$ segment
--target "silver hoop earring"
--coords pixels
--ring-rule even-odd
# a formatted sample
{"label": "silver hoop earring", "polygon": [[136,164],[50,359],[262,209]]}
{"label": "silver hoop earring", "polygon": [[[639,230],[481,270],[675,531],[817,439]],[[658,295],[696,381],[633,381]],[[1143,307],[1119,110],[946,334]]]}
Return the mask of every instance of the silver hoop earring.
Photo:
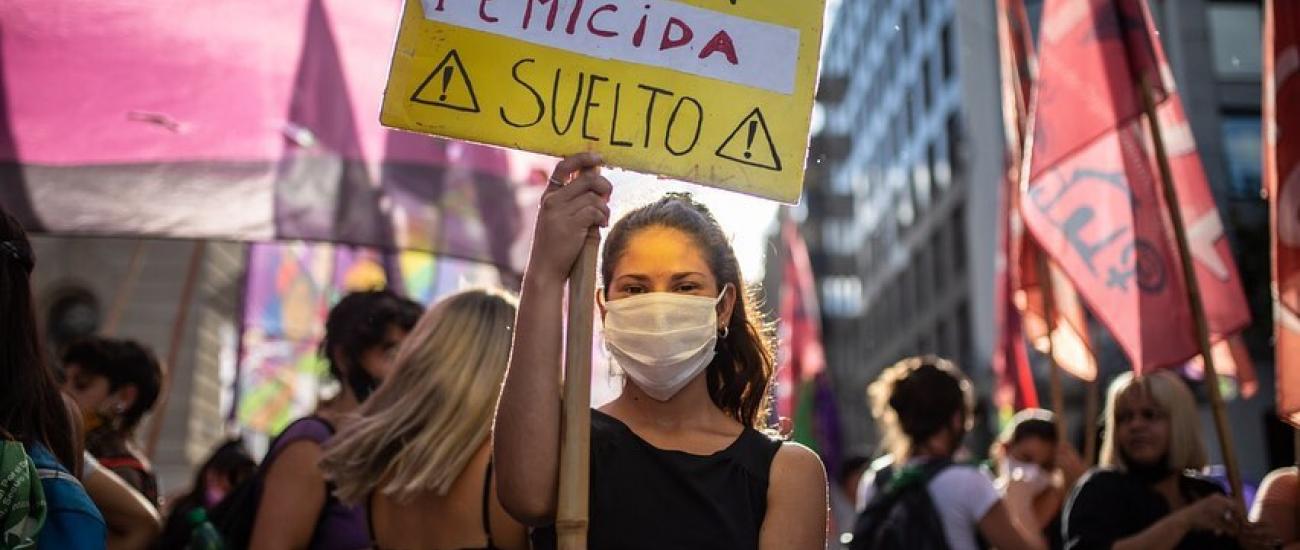
{"label": "silver hoop earring", "polygon": [[729,335],[729,326],[724,326],[721,330],[721,339],[726,339]]}

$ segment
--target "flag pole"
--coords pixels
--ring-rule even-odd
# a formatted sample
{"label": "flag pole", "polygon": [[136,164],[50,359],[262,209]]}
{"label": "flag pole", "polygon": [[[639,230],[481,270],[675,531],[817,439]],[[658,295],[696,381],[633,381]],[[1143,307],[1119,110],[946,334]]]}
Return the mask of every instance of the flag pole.
{"label": "flag pole", "polygon": [[145,250],[145,240],[139,239],[135,244],[128,266],[127,271],[115,290],[112,304],[105,324],[101,333],[107,338],[115,335],[126,307],[134,293],[135,285],[141,271]]}
{"label": "flag pole", "polygon": [[1037,268],[1039,272],[1040,284],[1044,304],[1043,308],[1047,333],[1047,355],[1049,360],[1050,370],[1049,374],[1050,394],[1054,411],[1053,415],[1059,441],[1066,441],[1068,434],[1067,424],[1065,414],[1065,402],[1061,372],[1062,368],[1056,358],[1054,337],[1056,328],[1055,315],[1055,298],[1050,269],[1048,261],[1043,253],[1038,253],[1037,258]]}
{"label": "flag pole", "polygon": [[[1011,40],[1010,21],[1011,11],[1006,0],[997,0],[998,17],[997,26],[999,41],[999,54],[1001,67],[1004,73],[1002,78],[1004,109],[1013,109],[1018,113],[1025,113],[1025,118],[1022,122],[1017,116],[1014,120],[1004,119],[1007,125],[1015,128],[1015,134],[1007,133],[1008,148],[1012,153],[1012,163],[1019,163],[1013,168],[1018,178],[1011,191],[1009,215],[1020,212],[1020,201],[1017,191],[1024,188],[1029,174],[1033,140],[1033,132],[1036,121],[1028,103],[1033,100],[1024,96],[1021,86],[1015,83],[1020,81],[1020,69],[1015,60]],[[1058,436],[1062,442],[1067,434],[1061,373],[1061,368],[1056,359],[1053,335],[1055,327],[1055,306],[1047,259],[1041,250],[1037,255],[1037,264],[1044,303],[1045,322],[1047,329],[1047,354],[1050,365],[1049,384],[1055,423]],[[1035,80],[1032,61],[1029,79]],[[1034,245],[1027,242],[1021,247]]]}
{"label": "flag pole", "polygon": [[1153,148],[1158,164],[1163,193],[1175,234],[1184,283],[1195,322],[1195,328],[1205,368],[1204,380],[1219,438],[1221,450],[1234,498],[1244,504],[1241,478],[1231,434],[1227,426],[1226,410],[1219,384],[1219,378],[1211,348],[1208,323],[1190,251],[1184,220],[1179,204],[1153,96],[1153,87],[1150,74],[1143,74],[1140,83],[1140,94],[1149,127]]}
{"label": "flag pole", "polygon": [[589,518],[590,408],[591,356],[593,334],[596,266],[600,236],[597,228],[592,227],[569,275],[568,311],[563,388],[561,443],[556,530],[559,550],[586,550]]}
{"label": "flag pole", "polygon": [[1094,466],[1097,462],[1097,431],[1099,400],[1098,390],[1100,373],[1097,373],[1093,380],[1085,382],[1085,422],[1084,457],[1087,464]]}

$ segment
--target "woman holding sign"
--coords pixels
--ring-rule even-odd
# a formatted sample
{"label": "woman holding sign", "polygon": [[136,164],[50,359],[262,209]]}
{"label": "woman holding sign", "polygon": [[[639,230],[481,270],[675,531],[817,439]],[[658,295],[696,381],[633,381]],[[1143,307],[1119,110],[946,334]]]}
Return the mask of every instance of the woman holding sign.
{"label": "woman holding sign", "polygon": [[[620,397],[592,413],[589,548],[647,549],[682,548],[821,549],[826,546],[826,476],[818,456],[803,446],[774,439],[764,433],[773,359],[769,336],[745,291],[733,249],[709,211],[686,195],[668,195],[627,215],[612,227],[604,244],[599,302],[607,348],[629,379]],[[600,158],[592,153],[568,157],[557,166],[542,200],[529,265],[525,275],[511,360],[497,414],[494,447],[501,503],[515,518],[537,527],[555,521],[561,417],[559,373],[564,283],[591,226],[608,224],[611,184],[599,175]],[[536,544],[544,549],[555,544],[550,529],[539,529]]]}

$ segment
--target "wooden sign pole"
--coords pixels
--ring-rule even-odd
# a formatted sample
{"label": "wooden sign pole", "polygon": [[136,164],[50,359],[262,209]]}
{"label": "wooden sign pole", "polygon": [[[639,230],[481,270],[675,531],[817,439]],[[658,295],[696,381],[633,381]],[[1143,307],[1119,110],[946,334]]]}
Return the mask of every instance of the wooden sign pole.
{"label": "wooden sign pole", "polygon": [[596,268],[600,235],[594,226],[589,232],[585,243],[570,273],[569,284],[567,331],[565,354],[559,483],[556,529],[559,550],[586,550],[589,512],[590,414],[590,390]]}

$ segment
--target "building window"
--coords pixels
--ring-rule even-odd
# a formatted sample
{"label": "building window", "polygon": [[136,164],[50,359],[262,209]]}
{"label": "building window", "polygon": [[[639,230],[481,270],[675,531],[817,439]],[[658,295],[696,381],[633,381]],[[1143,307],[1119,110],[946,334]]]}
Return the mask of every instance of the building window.
{"label": "building window", "polygon": [[931,178],[929,166],[924,162],[916,162],[912,172],[912,186],[918,209],[927,209],[931,201]]}
{"label": "building window", "polygon": [[1259,199],[1261,195],[1262,173],[1260,160],[1262,156],[1261,120],[1259,116],[1225,115],[1222,119],[1221,131],[1229,175],[1228,184],[1229,195],[1235,199]]}
{"label": "building window", "polygon": [[903,115],[905,120],[903,122],[905,126],[905,140],[910,140],[911,137],[916,135],[916,129],[919,116],[911,93],[902,98],[904,105],[904,111]]}
{"label": "building window", "polygon": [[903,292],[903,306],[906,311],[918,311],[920,308],[920,302],[915,274],[910,264],[900,275]]}
{"label": "building window", "polygon": [[946,276],[951,275],[951,256],[944,246],[943,231],[936,231],[931,235],[929,248],[932,252],[933,261],[931,263],[932,274],[933,281],[932,288],[936,295],[942,294],[946,291],[946,287],[948,283]]}
{"label": "building window", "polygon": [[948,150],[948,161],[950,165],[950,170],[957,174],[962,174],[965,164],[965,150],[964,131],[959,112],[953,111],[948,116],[945,127]]}
{"label": "building window", "polygon": [[923,105],[927,112],[932,108],[933,104],[934,93],[932,87],[931,74],[931,62],[929,57],[926,57],[921,66],[921,77]]}
{"label": "building window", "polygon": [[831,276],[824,279],[822,283],[822,303],[825,314],[832,317],[847,318],[855,317],[861,314],[862,308],[862,289],[861,280],[855,276]]}
{"label": "building window", "polygon": [[951,168],[945,155],[944,156],[935,143],[930,143],[927,148],[927,162],[929,166],[932,180],[938,190],[942,190],[948,188],[951,182]]}
{"label": "building window", "polygon": [[957,358],[964,366],[963,370],[969,372],[975,368],[973,361],[975,353],[972,324],[970,317],[970,310],[968,302],[963,301],[957,310],[958,336],[958,345]]}
{"label": "building window", "polygon": [[895,210],[900,232],[913,224],[916,217],[915,205],[913,201],[911,189],[905,170],[900,166],[896,166],[890,169],[889,189],[898,196]]}
{"label": "building window", "polygon": [[1258,79],[1262,69],[1261,27],[1261,11],[1258,4],[1237,2],[1213,2],[1208,6],[1207,13],[1215,72],[1220,78],[1239,79]]}
{"label": "building window", "polygon": [[966,233],[964,205],[960,205],[956,210],[952,217],[948,231],[949,237],[949,241],[947,247],[949,253],[952,254],[952,262],[953,272],[957,274],[965,273],[966,269],[967,256],[966,243],[964,237]]}
{"label": "building window", "polygon": [[920,250],[913,269],[916,277],[919,289],[918,302],[918,307],[923,308],[927,307],[932,300],[935,294],[935,290],[933,286],[933,251],[928,248],[923,246]]}
{"label": "building window", "polygon": [[954,63],[952,57],[954,53],[952,46],[952,25],[951,22],[944,24],[941,34],[940,52],[942,64],[942,71],[943,81],[947,82],[952,79],[954,71]]}
{"label": "building window", "polygon": [[910,11],[901,11],[899,14],[899,28],[902,35],[902,53],[905,57],[911,49],[911,36],[914,31],[911,20]]}
{"label": "building window", "polygon": [[930,299],[933,294],[933,289],[931,289],[926,265],[928,261],[926,248],[920,248],[913,256],[911,260],[911,278],[913,278],[913,285],[917,285],[917,294],[914,301],[917,305],[917,309],[923,309],[930,305]]}

